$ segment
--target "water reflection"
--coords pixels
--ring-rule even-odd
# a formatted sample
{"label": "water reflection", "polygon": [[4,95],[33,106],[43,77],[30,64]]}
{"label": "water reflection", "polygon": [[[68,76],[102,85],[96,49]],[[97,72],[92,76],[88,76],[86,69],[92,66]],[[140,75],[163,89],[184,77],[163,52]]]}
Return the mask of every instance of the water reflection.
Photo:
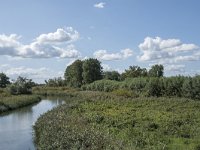
{"label": "water reflection", "polygon": [[60,104],[64,103],[64,101],[60,99],[56,99],[52,100],[48,99],[43,100],[37,104],[23,108],[13,111],[3,115],[4,116],[0,116],[0,149],[5,150],[34,150],[34,146],[32,140],[32,126],[40,115],[56,106],[60,105]]}

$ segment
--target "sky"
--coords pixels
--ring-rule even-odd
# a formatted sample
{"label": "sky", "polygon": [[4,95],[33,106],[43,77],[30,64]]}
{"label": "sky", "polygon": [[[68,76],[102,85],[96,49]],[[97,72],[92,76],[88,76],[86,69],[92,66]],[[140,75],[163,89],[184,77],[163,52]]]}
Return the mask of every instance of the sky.
{"label": "sky", "polygon": [[2,0],[0,3],[0,72],[6,73],[11,79],[15,79],[19,76],[30,78],[36,82],[41,83],[50,78],[59,77],[63,77],[66,67],[78,59],[96,58],[101,61],[104,71],[109,71],[114,70],[122,72],[130,66],[135,65],[149,69],[153,64],[162,64],[165,69],[165,76],[183,75],[192,76],[200,73],[200,27],[199,10],[200,0],[169,0],[165,1],[157,0],[83,0],[16,0]]}

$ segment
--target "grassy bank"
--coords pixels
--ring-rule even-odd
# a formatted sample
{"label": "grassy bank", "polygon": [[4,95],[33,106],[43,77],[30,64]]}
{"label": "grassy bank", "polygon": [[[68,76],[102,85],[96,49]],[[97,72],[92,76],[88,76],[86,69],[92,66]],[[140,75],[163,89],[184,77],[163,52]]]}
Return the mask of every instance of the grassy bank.
{"label": "grassy bank", "polygon": [[25,106],[41,101],[39,100],[41,99],[37,96],[33,95],[20,95],[18,96],[12,96],[4,97],[0,97],[0,113],[11,110],[19,108]]}
{"label": "grassy bank", "polygon": [[35,134],[35,141],[38,149],[116,149],[132,149],[145,150],[154,149],[187,150],[200,149],[200,110],[199,112],[200,102],[187,99],[179,98],[127,98],[113,95],[113,94],[97,92],[78,92],[73,97],[78,100],[69,104],[65,104],[48,112],[40,117],[34,126]]}
{"label": "grassy bank", "polygon": [[78,91],[78,89],[76,89],[65,87],[49,87],[43,86],[39,86],[37,87],[33,87],[32,92],[33,94],[45,96],[68,96],[73,95],[74,92]]}

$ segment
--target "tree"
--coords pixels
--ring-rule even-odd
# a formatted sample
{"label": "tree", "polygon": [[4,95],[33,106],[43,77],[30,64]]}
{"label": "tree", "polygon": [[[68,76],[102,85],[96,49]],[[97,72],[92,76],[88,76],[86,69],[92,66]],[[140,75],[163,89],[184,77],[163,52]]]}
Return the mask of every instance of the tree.
{"label": "tree", "polygon": [[36,85],[32,80],[33,79],[28,79],[24,77],[19,76],[15,82],[10,85],[9,90],[12,95],[25,94],[31,94],[32,90],[31,92],[32,87]]}
{"label": "tree", "polygon": [[83,71],[82,75],[83,79],[83,83],[92,83],[93,81],[102,79],[102,69],[101,62],[96,59],[90,58],[86,60],[83,63]]}
{"label": "tree", "polygon": [[123,72],[122,75],[122,80],[126,79],[124,78],[129,78],[142,77],[146,77],[147,76],[147,72],[146,68],[141,68],[138,66],[130,66],[128,70],[125,70],[124,74]]}
{"label": "tree", "polygon": [[76,61],[66,68],[64,76],[66,81],[69,86],[76,87],[81,87],[81,86],[83,83],[83,79],[82,75],[83,71],[82,65],[83,67],[83,62],[80,60],[76,60]]}
{"label": "tree", "polygon": [[153,65],[149,71],[149,76],[152,77],[162,77],[164,73],[164,67],[165,66],[161,65],[155,64],[157,65]]}
{"label": "tree", "polygon": [[51,79],[47,80],[49,81],[45,80],[46,85],[52,87],[57,87],[64,86],[65,85],[65,81],[60,77]]}
{"label": "tree", "polygon": [[0,86],[1,88],[5,88],[9,83],[10,85],[9,77],[5,76],[7,75],[3,73],[0,73]]}
{"label": "tree", "polygon": [[120,79],[120,74],[116,71],[105,71],[107,72],[103,72],[103,78],[109,80],[114,80],[119,81]]}

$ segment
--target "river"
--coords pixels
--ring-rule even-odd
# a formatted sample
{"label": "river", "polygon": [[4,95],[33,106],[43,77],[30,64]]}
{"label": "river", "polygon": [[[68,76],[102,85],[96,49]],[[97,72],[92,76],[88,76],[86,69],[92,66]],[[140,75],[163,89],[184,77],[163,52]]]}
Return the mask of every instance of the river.
{"label": "river", "polygon": [[40,115],[63,103],[64,103],[64,101],[60,99],[44,99],[39,102],[39,103],[29,106],[12,111],[11,111],[0,116],[0,150],[35,150],[33,142],[33,128],[32,128],[34,124]]}

